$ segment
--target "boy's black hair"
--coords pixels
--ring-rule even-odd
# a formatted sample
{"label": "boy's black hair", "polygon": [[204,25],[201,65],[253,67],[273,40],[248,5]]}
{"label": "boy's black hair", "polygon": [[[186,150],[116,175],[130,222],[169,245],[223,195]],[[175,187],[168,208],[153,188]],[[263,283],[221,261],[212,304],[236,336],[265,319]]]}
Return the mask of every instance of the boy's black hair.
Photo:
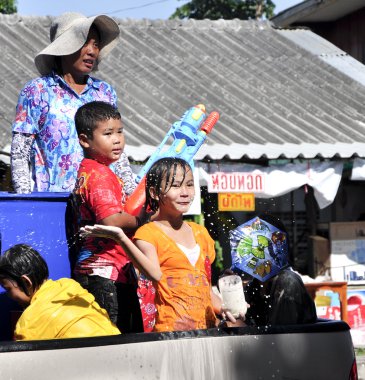
{"label": "boy's black hair", "polygon": [[[175,179],[176,173],[178,167],[182,168],[183,172],[183,181],[185,178],[186,174],[191,168],[189,164],[184,160],[179,158],[167,157],[168,158],[163,158],[155,162],[150,169],[147,174],[146,183],[146,204],[148,208],[155,212],[159,209],[159,200],[161,201],[161,196],[167,193],[171,187]],[[159,198],[158,200],[152,198],[149,191],[152,186],[155,190],[156,194]],[[166,181],[163,189],[162,187],[162,183],[164,179]]]}
{"label": "boy's black hair", "polygon": [[85,134],[89,139],[93,139],[93,132],[97,127],[97,123],[112,119],[120,120],[121,116],[117,108],[111,104],[106,102],[100,101],[92,101],[81,106],[77,111],[75,115],[75,124],[78,135]]}
{"label": "boy's black hair", "polygon": [[17,285],[25,294],[30,295],[26,284],[22,278],[25,275],[32,281],[33,291],[39,288],[44,281],[48,279],[49,273],[48,267],[45,261],[37,251],[27,244],[17,244],[8,249],[0,258],[0,278],[7,279],[17,284]]}

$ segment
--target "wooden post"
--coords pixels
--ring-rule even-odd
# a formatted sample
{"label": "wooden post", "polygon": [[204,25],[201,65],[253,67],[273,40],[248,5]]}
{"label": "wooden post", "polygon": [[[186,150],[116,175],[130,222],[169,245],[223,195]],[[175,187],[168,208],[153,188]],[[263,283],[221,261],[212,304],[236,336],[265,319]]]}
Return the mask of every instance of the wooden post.
{"label": "wooden post", "polygon": [[314,258],[313,250],[313,246],[309,242],[309,236],[315,236],[317,233],[317,218],[318,206],[314,196],[314,191],[312,187],[305,185],[305,198],[306,216],[308,231],[308,246],[307,267],[308,275],[311,277],[315,277]]}

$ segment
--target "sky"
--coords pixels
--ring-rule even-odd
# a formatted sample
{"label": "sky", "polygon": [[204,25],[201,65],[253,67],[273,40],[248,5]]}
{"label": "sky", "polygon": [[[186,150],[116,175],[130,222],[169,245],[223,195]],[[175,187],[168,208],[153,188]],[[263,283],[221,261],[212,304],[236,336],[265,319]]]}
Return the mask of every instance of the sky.
{"label": "sky", "polygon": [[[112,17],[120,18],[139,19],[145,18],[152,19],[167,19],[174,12],[176,8],[188,2],[188,0],[122,0],[118,1],[112,0],[49,0],[17,0],[18,15],[46,16],[44,15],[57,16],[68,11],[79,12],[87,16],[93,16],[99,14],[106,14]],[[301,0],[273,0],[276,6],[275,10],[275,14],[301,2]]]}

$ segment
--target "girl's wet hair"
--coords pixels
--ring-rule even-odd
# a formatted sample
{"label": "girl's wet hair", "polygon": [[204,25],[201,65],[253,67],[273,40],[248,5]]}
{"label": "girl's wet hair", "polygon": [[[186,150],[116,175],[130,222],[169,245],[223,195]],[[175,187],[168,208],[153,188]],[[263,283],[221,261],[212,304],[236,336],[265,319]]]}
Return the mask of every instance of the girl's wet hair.
{"label": "girl's wet hair", "polygon": [[[191,168],[189,164],[185,161],[179,158],[167,157],[169,158],[163,158],[155,162],[150,169],[147,174],[146,183],[146,204],[148,208],[155,212],[159,209],[159,202],[162,196],[168,192],[172,185],[175,179],[177,168],[181,168],[183,172],[183,181],[185,178],[186,174]],[[150,194],[149,188],[154,188],[159,200],[153,199]],[[164,188],[161,187],[164,180]]]}
{"label": "girl's wet hair", "polygon": [[49,275],[48,267],[45,261],[37,251],[30,246],[25,244],[17,244],[8,249],[0,258],[0,278],[9,280],[17,284],[17,285],[25,294],[30,295],[25,282],[22,276],[26,276],[31,280],[33,292],[41,286],[44,281],[48,279]]}

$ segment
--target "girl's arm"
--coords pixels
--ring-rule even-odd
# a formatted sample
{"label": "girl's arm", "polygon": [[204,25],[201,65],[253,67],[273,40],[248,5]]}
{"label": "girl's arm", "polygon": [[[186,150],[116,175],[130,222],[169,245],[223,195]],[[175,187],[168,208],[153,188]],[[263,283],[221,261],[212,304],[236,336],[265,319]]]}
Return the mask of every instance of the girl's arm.
{"label": "girl's arm", "polygon": [[97,222],[101,225],[108,226],[115,226],[131,231],[135,231],[141,224],[141,220],[138,220],[138,218],[129,214],[125,212],[121,212],[119,213],[113,214]]}
{"label": "girl's arm", "polygon": [[162,274],[157,255],[156,249],[152,244],[145,241],[139,240],[136,241],[136,245],[127,237],[121,228],[113,226],[97,225],[91,226],[86,226],[80,229],[80,234],[82,237],[93,236],[110,238],[116,241],[125,251],[130,258],[134,265],[150,279],[154,281],[160,281]]}
{"label": "girl's arm", "polygon": [[213,290],[211,286],[210,288],[210,292],[213,309],[216,315],[221,315],[223,311],[222,306],[222,300]]}
{"label": "girl's arm", "polygon": [[223,320],[225,324],[229,327],[236,327],[245,326],[244,320],[246,316],[242,315],[241,314],[239,318],[235,318],[229,311],[225,310],[223,302],[221,297],[215,293],[211,286],[210,290],[211,298],[213,309],[216,315],[223,317]]}

